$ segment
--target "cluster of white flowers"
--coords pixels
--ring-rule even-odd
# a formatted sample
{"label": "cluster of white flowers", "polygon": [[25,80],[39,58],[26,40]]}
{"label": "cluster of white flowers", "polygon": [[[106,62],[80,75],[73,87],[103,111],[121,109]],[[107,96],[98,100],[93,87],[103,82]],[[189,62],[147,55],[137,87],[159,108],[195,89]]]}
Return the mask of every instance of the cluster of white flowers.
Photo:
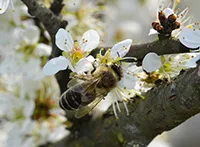
{"label": "cluster of white flowers", "polygon": [[107,11],[105,6],[102,2],[86,0],[67,0],[64,2],[65,6],[62,12],[63,18],[65,20],[70,21],[70,22],[67,27],[68,30],[70,30],[71,34],[78,37],[79,35],[84,33],[86,30],[90,29],[94,29],[101,35],[99,36],[103,36],[105,31],[104,21],[107,16],[104,14],[108,12],[105,11]]}
{"label": "cluster of white flowers", "polygon": [[[42,145],[51,142],[55,142],[70,134],[64,123],[68,120],[64,117],[64,113],[60,108],[56,99],[59,97],[59,89],[54,77],[46,77],[43,73],[42,66],[47,59],[51,52],[51,48],[49,45],[39,42],[40,36],[40,32],[39,28],[35,26],[33,21],[25,18],[29,18],[26,7],[17,1],[7,0],[0,0],[0,13],[4,13],[1,17],[0,32],[2,36],[0,42],[0,126],[1,130],[0,132],[1,136],[0,143],[2,147],[11,147],[9,146],[17,147],[21,146],[25,147]],[[10,3],[12,4],[13,1],[15,5],[15,12],[5,11]]]}

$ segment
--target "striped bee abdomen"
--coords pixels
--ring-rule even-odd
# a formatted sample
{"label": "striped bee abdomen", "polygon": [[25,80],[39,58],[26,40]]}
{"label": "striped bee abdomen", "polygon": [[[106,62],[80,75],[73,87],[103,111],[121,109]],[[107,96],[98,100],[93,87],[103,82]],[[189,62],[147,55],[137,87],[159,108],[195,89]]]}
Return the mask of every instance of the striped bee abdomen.
{"label": "striped bee abdomen", "polygon": [[69,89],[61,95],[59,102],[60,107],[65,110],[74,110],[78,108],[82,102],[81,99],[83,95],[81,92],[77,91],[75,91],[79,88],[81,88],[81,85],[75,85],[75,86]]}

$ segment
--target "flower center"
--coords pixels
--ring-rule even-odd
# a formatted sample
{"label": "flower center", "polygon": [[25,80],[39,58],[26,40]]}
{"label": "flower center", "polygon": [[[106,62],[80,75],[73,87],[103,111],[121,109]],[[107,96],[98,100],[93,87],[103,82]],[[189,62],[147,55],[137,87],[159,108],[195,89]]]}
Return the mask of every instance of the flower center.
{"label": "flower center", "polygon": [[86,52],[80,48],[78,42],[74,42],[74,46],[70,52],[63,52],[62,55],[67,58],[71,60],[69,61],[71,61],[72,65],[75,65],[79,60],[87,55],[87,52]]}
{"label": "flower center", "polygon": [[121,57],[117,57],[116,59],[112,59],[111,54],[111,49],[108,49],[104,55],[101,54],[103,53],[101,53],[103,49],[102,48],[99,54],[97,54],[97,58],[99,59],[101,63],[108,64],[116,63],[122,59]]}
{"label": "flower center", "polygon": [[78,48],[75,47],[75,49],[74,47],[70,53],[71,58],[73,62],[77,63],[79,60],[85,56],[85,53],[82,49]]}

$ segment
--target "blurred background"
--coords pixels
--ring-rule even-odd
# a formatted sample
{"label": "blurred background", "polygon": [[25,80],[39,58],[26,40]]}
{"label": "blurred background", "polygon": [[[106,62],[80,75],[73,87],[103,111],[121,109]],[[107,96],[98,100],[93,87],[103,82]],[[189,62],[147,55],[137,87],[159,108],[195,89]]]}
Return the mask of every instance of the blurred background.
{"label": "blurred background", "polygon": [[[67,129],[71,124],[64,115],[66,114],[58,107],[59,89],[54,76],[47,77],[43,75],[42,70],[43,65],[47,62],[51,51],[50,37],[38,20],[28,14],[26,6],[19,0],[13,0],[14,6],[14,13],[10,5],[6,12],[0,15],[0,105],[0,147],[27,147],[44,145],[56,142],[70,134]],[[64,0],[65,6],[62,11],[63,19],[70,22],[66,29],[70,30],[72,36],[78,40],[86,30],[92,28],[98,31],[101,36],[102,40],[101,46],[111,46],[117,42],[129,38],[133,39],[133,43],[143,43],[155,40],[155,36],[147,36],[151,27],[151,22],[156,20],[157,8],[157,0],[68,0]],[[156,137],[148,147],[199,147],[200,143],[200,133],[199,129],[200,119],[200,115],[196,115],[177,127]],[[190,1],[182,0],[178,7],[181,10],[186,7],[190,8],[189,16],[193,16],[192,22],[198,22],[200,19],[199,10],[200,0],[194,0]],[[48,7],[53,0],[37,0],[41,3]]]}

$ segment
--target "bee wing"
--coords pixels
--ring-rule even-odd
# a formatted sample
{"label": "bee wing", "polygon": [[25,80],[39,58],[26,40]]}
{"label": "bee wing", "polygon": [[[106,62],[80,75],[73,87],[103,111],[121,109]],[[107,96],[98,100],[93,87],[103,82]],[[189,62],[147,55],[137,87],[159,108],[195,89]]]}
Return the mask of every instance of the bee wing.
{"label": "bee wing", "polygon": [[76,119],[77,118],[80,118],[84,116],[90,112],[92,109],[93,111],[93,108],[105,97],[103,95],[99,94],[100,95],[93,100],[95,101],[93,101],[88,105],[86,106],[80,105],[80,108],[78,108],[75,114]]}
{"label": "bee wing", "polygon": [[69,88],[75,86],[77,84],[79,84],[83,82],[84,81],[82,81],[78,79],[72,79],[68,82],[67,87]]}
{"label": "bee wing", "polygon": [[77,93],[79,93],[83,95],[84,95],[90,91],[91,91],[96,88],[96,86],[99,80],[98,79],[91,81],[81,81],[75,84],[76,83],[73,83],[73,80],[71,84],[70,82],[70,85],[73,84],[74,84],[74,86],[71,87],[71,90]]}

